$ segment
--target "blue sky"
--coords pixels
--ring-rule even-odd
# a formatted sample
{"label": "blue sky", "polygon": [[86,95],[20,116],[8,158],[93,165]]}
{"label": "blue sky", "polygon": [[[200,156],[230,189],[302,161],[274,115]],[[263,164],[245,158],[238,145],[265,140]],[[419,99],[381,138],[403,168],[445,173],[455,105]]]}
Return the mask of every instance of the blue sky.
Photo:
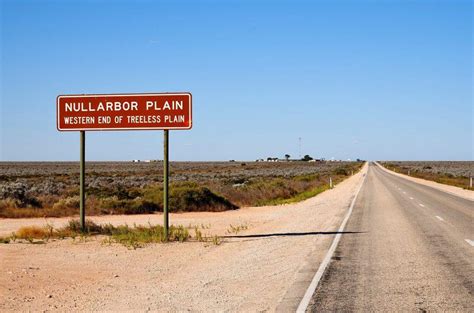
{"label": "blue sky", "polygon": [[[251,160],[268,156],[299,155],[298,138],[302,138],[302,153],[325,158],[384,160],[473,160],[472,1],[52,1],[1,1],[1,51],[0,160],[77,160],[79,156],[79,133],[57,132],[55,124],[55,99],[58,94],[188,91],[193,94],[193,129],[189,131],[172,131],[170,135],[172,160]],[[87,132],[87,160],[162,159],[162,131],[129,131],[125,132]]]}

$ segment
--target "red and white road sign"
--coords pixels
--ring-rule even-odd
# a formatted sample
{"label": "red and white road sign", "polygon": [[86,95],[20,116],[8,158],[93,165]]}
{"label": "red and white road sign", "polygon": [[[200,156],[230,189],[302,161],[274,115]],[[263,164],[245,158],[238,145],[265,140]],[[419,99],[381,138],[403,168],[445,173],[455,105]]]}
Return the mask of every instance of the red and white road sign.
{"label": "red and white road sign", "polygon": [[188,93],[151,93],[149,94],[118,94],[96,95],[61,95],[57,97],[57,130],[62,131],[77,131],[82,130],[86,131],[99,130],[157,130],[192,129],[192,95]]}

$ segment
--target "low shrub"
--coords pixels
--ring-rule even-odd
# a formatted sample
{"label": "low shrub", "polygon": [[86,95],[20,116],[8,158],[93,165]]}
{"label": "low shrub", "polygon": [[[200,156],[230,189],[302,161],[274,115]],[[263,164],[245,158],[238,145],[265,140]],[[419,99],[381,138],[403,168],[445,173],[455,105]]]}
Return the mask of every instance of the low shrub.
{"label": "low shrub", "polygon": [[52,228],[46,226],[42,227],[34,226],[24,226],[19,229],[15,234],[17,238],[21,239],[25,239],[29,240],[34,239],[43,239],[47,237],[51,237],[52,233]]}
{"label": "low shrub", "polygon": [[161,207],[157,204],[147,200],[141,198],[137,198],[132,200],[121,200],[117,197],[109,197],[111,198],[100,199],[99,204],[101,214],[147,214],[162,210]]}
{"label": "low shrub", "polygon": [[345,168],[343,167],[339,167],[335,169],[333,173],[336,175],[340,175],[347,176],[349,175],[349,171]]}
{"label": "low shrub", "polygon": [[17,203],[14,199],[8,198],[4,199],[1,199],[0,202],[0,212],[1,212],[6,209],[10,208],[14,208],[14,209],[18,208]]}
{"label": "low shrub", "polygon": [[15,205],[11,205],[13,206],[8,206],[0,207],[0,217],[7,218],[21,218],[36,217],[53,216],[55,215],[50,215],[41,208],[20,208]]}
{"label": "low shrub", "polygon": [[303,175],[297,176],[293,178],[295,181],[310,182],[314,181],[315,180],[319,180],[320,178],[320,174],[306,174],[308,175]]}
{"label": "low shrub", "polygon": [[[170,212],[178,212],[189,211],[193,212],[202,211],[221,211],[237,209],[238,207],[225,198],[219,195],[214,193],[206,187],[200,186],[195,183],[183,183],[172,185],[170,189],[169,200]],[[163,190],[161,186],[159,187],[147,188],[143,194],[143,203],[156,204],[162,211],[163,203]]]}
{"label": "low shrub", "polygon": [[197,185],[189,186],[183,185],[185,186],[174,187],[170,194],[170,207],[172,211],[222,211],[236,209],[239,208],[223,197],[216,194],[207,188],[198,186]]}
{"label": "low shrub", "polygon": [[79,209],[80,205],[80,201],[79,196],[72,196],[74,197],[69,197],[62,199],[61,199],[57,202],[53,204],[53,209],[56,210],[71,210],[71,209],[75,210]]}
{"label": "low shrub", "polygon": [[[86,219],[85,224],[85,232],[88,233],[102,233],[103,229],[103,226],[99,225],[88,219]],[[69,220],[67,225],[62,229],[72,232],[78,233],[82,232],[79,220]]]}

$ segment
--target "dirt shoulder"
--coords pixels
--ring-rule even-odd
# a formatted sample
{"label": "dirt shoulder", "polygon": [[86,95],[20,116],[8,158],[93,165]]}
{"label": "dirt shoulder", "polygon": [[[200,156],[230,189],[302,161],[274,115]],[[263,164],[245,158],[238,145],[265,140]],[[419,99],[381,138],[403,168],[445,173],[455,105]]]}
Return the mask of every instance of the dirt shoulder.
{"label": "dirt shoulder", "polygon": [[[248,208],[218,213],[187,213],[171,215],[171,223],[186,225],[205,225],[210,227],[203,232],[224,237],[220,246],[210,243],[192,242],[150,245],[134,251],[120,245],[104,245],[101,238],[94,238],[86,242],[67,240],[56,241],[41,245],[17,244],[0,245],[0,295],[0,311],[50,310],[73,311],[107,310],[162,311],[274,311],[278,306],[289,309],[297,305],[314,273],[306,270],[309,263],[318,265],[322,260],[334,237],[331,232],[337,231],[358,186],[367,170],[367,164],[363,170],[334,188],[306,201],[291,205]],[[98,223],[129,224],[161,223],[161,214],[130,216],[104,216],[91,218]],[[8,234],[22,225],[41,225],[47,222],[59,227],[69,219],[0,219],[0,232]],[[248,229],[235,235],[227,233],[231,225],[247,225]],[[290,286],[295,289],[289,293]]]}
{"label": "dirt shoulder", "polygon": [[474,201],[474,191],[472,191],[453,186],[443,184],[432,181],[414,177],[394,172],[384,167],[377,162],[375,162],[381,169],[392,174],[409,180],[417,183],[432,187],[445,192],[453,194],[460,197],[465,198],[469,200]]}

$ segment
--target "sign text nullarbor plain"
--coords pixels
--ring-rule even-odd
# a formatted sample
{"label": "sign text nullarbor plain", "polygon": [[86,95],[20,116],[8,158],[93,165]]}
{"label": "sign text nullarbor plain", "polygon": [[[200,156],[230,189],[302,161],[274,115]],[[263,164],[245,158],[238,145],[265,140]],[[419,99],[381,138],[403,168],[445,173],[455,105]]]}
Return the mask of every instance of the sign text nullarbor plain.
{"label": "sign text nullarbor plain", "polygon": [[190,93],[158,93],[156,94],[130,94],[124,95],[120,94],[108,95],[74,95],[58,96],[57,101],[57,130],[105,130],[160,129],[190,129],[192,126],[192,97]]}
{"label": "sign text nullarbor plain", "polygon": [[[129,101],[122,102],[118,101],[112,102],[100,102],[96,104],[90,101],[86,103],[84,102],[65,102],[65,112],[80,112],[121,111],[138,111],[138,102],[134,101],[128,102]],[[157,111],[164,110],[172,110],[183,109],[183,101],[170,101],[172,102],[165,101],[161,106],[155,101],[146,101],[146,110],[153,110]]]}

